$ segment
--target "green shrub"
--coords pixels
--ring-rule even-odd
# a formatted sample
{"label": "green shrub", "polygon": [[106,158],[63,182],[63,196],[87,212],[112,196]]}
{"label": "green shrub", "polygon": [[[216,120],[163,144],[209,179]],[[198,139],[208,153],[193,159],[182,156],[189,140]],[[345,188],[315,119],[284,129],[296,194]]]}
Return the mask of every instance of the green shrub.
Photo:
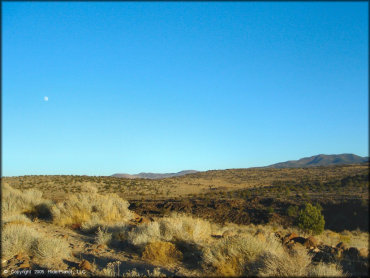
{"label": "green shrub", "polygon": [[289,206],[287,210],[287,215],[290,217],[292,217],[296,218],[298,216],[299,210],[298,206]]}
{"label": "green shrub", "polygon": [[324,216],[321,213],[321,209],[309,203],[306,203],[305,208],[300,210],[297,221],[298,223],[298,227],[303,230],[310,233],[319,234],[323,232],[325,224]]}

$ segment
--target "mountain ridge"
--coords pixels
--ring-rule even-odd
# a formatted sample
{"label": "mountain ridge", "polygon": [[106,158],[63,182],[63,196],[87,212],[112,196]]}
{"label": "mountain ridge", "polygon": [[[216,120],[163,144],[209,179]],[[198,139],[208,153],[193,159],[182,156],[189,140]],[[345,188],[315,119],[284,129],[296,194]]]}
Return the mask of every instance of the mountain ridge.
{"label": "mountain ridge", "polygon": [[303,168],[308,167],[325,166],[336,165],[355,164],[367,162],[369,161],[369,157],[362,157],[354,154],[350,154],[337,154],[331,155],[321,154],[309,157],[305,157],[297,160],[291,160],[283,162],[276,163],[264,167],[267,168]]}
{"label": "mountain ridge", "polygon": [[[301,168],[323,166],[329,166],[351,164],[357,164],[362,163],[369,162],[369,157],[363,157],[353,154],[346,153],[348,154],[331,154],[333,155],[320,154],[309,157],[305,157],[297,160],[291,160],[277,163],[266,166],[258,167],[249,167],[252,168]],[[136,174],[117,173],[110,176],[116,177],[132,179],[140,178],[147,179],[158,179],[174,177],[181,176],[189,174],[199,173],[201,171],[193,170],[185,170],[175,173],[157,173],[143,172]]]}
{"label": "mountain ridge", "polygon": [[193,170],[185,170],[175,173],[152,173],[142,172],[137,174],[133,174],[117,173],[110,176],[116,177],[127,178],[133,179],[137,178],[152,179],[158,179],[171,177],[178,176],[182,176],[188,174],[196,173],[199,171]]}

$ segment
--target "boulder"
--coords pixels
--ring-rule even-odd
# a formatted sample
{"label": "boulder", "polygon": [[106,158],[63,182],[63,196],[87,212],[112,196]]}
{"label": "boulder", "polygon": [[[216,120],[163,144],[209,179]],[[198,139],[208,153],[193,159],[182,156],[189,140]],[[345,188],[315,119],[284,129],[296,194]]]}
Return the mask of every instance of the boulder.
{"label": "boulder", "polygon": [[295,233],[293,232],[291,233],[286,235],[283,239],[283,244],[287,244],[288,242],[294,238],[298,237],[299,236]]}
{"label": "boulder", "polygon": [[141,217],[141,216],[134,212],[132,212],[132,219],[138,221]]}
{"label": "boulder", "polygon": [[282,233],[280,232],[274,232],[276,233],[272,233],[272,235],[281,240],[283,240],[283,238],[284,238]]}
{"label": "boulder", "polygon": [[19,265],[19,268],[30,268],[31,267],[29,262],[27,261],[23,262],[23,263]]}
{"label": "boulder", "polygon": [[312,259],[313,262],[322,262],[327,264],[330,263],[334,263],[336,260],[334,255],[333,254],[321,251],[315,254]]}
{"label": "boulder", "polygon": [[346,243],[340,242],[336,245],[336,249],[337,248],[344,250],[348,249],[348,245]]}
{"label": "boulder", "polygon": [[13,257],[18,260],[22,260],[26,257],[23,253],[19,253]]}
{"label": "boulder", "polygon": [[333,248],[331,253],[335,255],[335,257],[340,258],[342,258],[343,254],[343,249],[339,248]]}
{"label": "boulder", "polygon": [[75,224],[71,224],[70,228],[71,226],[71,229],[76,230],[80,230],[81,228],[81,224],[79,223],[73,223]]}
{"label": "boulder", "polygon": [[317,247],[318,243],[316,239],[312,236],[310,236],[304,241],[303,245],[307,248],[312,248],[310,247],[314,248]]}
{"label": "boulder", "polygon": [[97,249],[105,249],[108,247],[104,244],[99,244],[97,247]]}
{"label": "boulder", "polygon": [[346,250],[345,254],[352,259],[358,259],[360,255],[360,253],[358,249],[354,247],[351,247],[347,250]]}
{"label": "boulder", "polygon": [[92,270],[92,267],[90,263],[86,260],[82,260],[79,265],[79,268],[83,270],[88,270],[88,271]]}
{"label": "boulder", "polygon": [[306,240],[304,237],[300,237],[298,236],[293,238],[292,237],[291,242],[297,243],[301,243],[300,244],[304,245],[304,244]]}
{"label": "boulder", "polygon": [[138,221],[138,223],[142,224],[149,223],[151,222],[149,218],[145,217],[141,217]]}

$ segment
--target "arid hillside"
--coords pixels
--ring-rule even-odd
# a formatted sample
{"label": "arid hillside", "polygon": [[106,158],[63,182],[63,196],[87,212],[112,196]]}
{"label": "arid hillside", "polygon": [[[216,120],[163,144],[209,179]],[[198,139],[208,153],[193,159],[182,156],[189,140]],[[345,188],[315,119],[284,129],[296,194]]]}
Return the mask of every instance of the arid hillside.
{"label": "arid hillside", "polygon": [[[175,212],[165,216],[144,217],[129,209],[130,204],[114,193],[100,194],[94,186],[86,185],[80,186],[80,193],[70,193],[64,201],[54,201],[43,198],[42,193],[36,189],[17,190],[6,184],[2,184],[2,262],[3,276],[28,274],[82,276],[130,277],[199,276],[296,276],[363,276],[368,274],[368,233],[357,230],[338,233],[328,230],[323,230],[324,226],[301,226],[302,222],[297,226],[285,227],[270,223],[262,225],[243,225],[226,222],[222,224],[189,215]],[[324,221],[320,213],[321,208],[309,205],[299,212],[299,217],[308,220],[317,218],[320,223]]]}
{"label": "arid hillside", "polygon": [[[79,192],[82,185],[91,185],[97,188],[100,193],[115,193],[128,200],[137,199],[156,199],[179,198],[202,194],[208,195],[209,193],[220,192],[227,192],[242,189],[256,188],[273,186],[279,183],[284,187],[284,184],[299,183],[303,185],[309,182],[314,182],[323,183],[334,180],[339,180],[346,177],[351,176],[368,174],[369,168],[368,164],[306,168],[280,169],[256,168],[240,169],[214,170],[185,175],[184,176],[160,179],[156,180],[142,179],[130,179],[105,176],[33,176],[7,177],[3,178],[3,182],[7,183],[13,187],[19,189],[38,189],[43,192],[44,196],[50,199],[61,200],[70,194]],[[358,192],[352,192],[354,195]]]}
{"label": "arid hillside", "polygon": [[39,272],[45,274],[55,273],[78,276],[127,276],[131,277],[188,276],[367,276],[368,272],[369,235],[368,230],[369,173],[368,164],[340,166],[285,169],[237,169],[210,171],[157,180],[78,176],[36,176],[8,177],[2,179],[2,259],[3,275]]}

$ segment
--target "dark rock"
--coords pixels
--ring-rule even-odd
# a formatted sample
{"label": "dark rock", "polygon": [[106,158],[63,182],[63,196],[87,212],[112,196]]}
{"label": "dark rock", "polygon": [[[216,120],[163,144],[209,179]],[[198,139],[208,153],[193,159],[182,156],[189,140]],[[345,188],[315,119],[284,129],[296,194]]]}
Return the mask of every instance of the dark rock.
{"label": "dark rock", "polygon": [[348,245],[342,242],[339,242],[336,246],[336,247],[341,249],[344,250],[348,249]]}
{"label": "dark rock", "polygon": [[317,247],[318,243],[316,239],[314,237],[310,236],[304,241],[303,245],[307,248],[309,248],[313,247],[313,248]]}

